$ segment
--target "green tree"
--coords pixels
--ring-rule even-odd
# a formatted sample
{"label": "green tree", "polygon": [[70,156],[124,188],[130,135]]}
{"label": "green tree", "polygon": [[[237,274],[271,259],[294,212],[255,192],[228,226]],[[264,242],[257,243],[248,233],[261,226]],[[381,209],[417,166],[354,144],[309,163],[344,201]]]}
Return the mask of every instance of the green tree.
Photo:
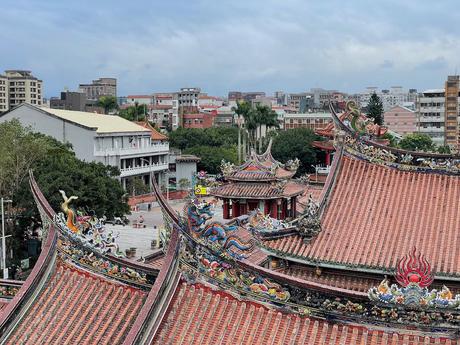
{"label": "green tree", "polygon": [[425,134],[415,133],[414,134],[410,134],[404,137],[399,143],[399,147],[406,150],[415,151],[424,151],[426,152],[435,150],[435,146],[430,136]]}
{"label": "green tree", "polygon": [[135,104],[119,111],[118,115],[130,121],[145,121],[147,113],[148,113],[147,105],[144,104],[140,105],[136,102]]}
{"label": "green tree", "polygon": [[437,148],[437,152],[443,154],[451,154],[451,150],[450,146],[446,145],[442,145]]}
{"label": "green tree", "polygon": [[234,145],[237,143],[238,133],[238,129],[234,127],[215,127],[203,129],[185,128],[180,127],[175,131],[169,133],[169,138],[170,146],[183,150],[197,146],[225,146]]}
{"label": "green tree", "polygon": [[61,143],[50,137],[33,132],[23,126],[16,120],[0,123],[0,176],[1,192],[0,196],[9,198],[13,200],[13,206],[11,216],[13,220],[7,229],[13,236],[8,242],[8,246],[13,249],[15,256],[19,259],[24,257],[19,253],[24,252],[27,227],[31,224],[32,219],[39,219],[38,211],[32,196],[28,180],[28,171],[32,170],[37,183],[54,210],[59,211],[62,200],[59,190],[64,190],[69,195],[75,195],[79,197],[74,203],[75,207],[100,216],[105,215],[109,217],[124,214],[129,211],[124,190],[117,178],[120,173],[117,168],[93,162],[89,163],[80,160],[75,157],[70,145]]}
{"label": "green tree", "polygon": [[14,194],[28,175],[28,171],[47,154],[47,141],[41,136],[34,135],[30,132],[30,128],[23,127],[17,119],[13,120],[4,122],[0,124],[0,196],[10,198],[12,198]]}
{"label": "green tree", "polygon": [[274,138],[272,148],[272,154],[274,158],[284,163],[292,159],[298,158],[300,161],[300,165],[297,171],[297,177],[312,171],[312,165],[316,165],[316,152],[312,145],[313,141],[319,139],[311,129],[303,128],[294,128],[279,132],[277,136]]}
{"label": "green tree", "polygon": [[201,161],[197,164],[198,170],[203,170],[211,174],[217,174],[221,172],[220,167],[222,159],[233,163],[237,163],[237,150],[236,146],[230,146],[226,147],[222,146],[218,147],[208,146],[196,146],[185,150],[185,154],[192,154],[197,156],[201,158]]}
{"label": "green tree", "polygon": [[383,104],[379,96],[375,93],[373,93],[370,98],[369,102],[367,106],[367,113],[368,117],[373,118],[375,123],[379,125],[383,125]]}
{"label": "green tree", "polygon": [[186,178],[183,178],[178,181],[178,185],[180,190],[184,190],[189,189],[191,185],[191,181],[190,180]]}
{"label": "green tree", "polygon": [[114,96],[101,96],[98,101],[98,106],[103,107],[104,109],[105,114],[108,114],[109,112],[118,108],[117,98]]}
{"label": "green tree", "polygon": [[150,190],[148,185],[147,185],[143,182],[142,178],[136,177],[132,178],[127,181],[127,186],[126,188],[128,193],[133,196],[136,195],[141,195],[149,193]]}

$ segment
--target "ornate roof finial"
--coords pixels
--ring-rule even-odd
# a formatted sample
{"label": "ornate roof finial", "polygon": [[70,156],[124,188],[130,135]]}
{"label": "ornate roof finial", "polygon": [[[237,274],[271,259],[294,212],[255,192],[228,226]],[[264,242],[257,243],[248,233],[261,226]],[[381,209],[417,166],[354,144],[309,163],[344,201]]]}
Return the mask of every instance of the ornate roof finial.
{"label": "ornate roof finial", "polygon": [[428,286],[432,283],[434,279],[433,274],[431,270],[431,266],[425,257],[420,253],[417,256],[416,249],[415,245],[412,250],[402,258],[398,260],[396,269],[395,278],[400,285],[405,287],[411,283],[414,283],[418,285],[423,288]]}

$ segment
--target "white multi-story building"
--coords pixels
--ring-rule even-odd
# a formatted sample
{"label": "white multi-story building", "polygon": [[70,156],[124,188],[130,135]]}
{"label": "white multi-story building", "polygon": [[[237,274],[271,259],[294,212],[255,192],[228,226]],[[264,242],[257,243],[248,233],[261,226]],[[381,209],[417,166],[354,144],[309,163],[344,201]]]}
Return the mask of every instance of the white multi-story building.
{"label": "white multi-story building", "polygon": [[16,118],[25,126],[30,126],[35,131],[51,136],[60,141],[71,143],[76,156],[80,159],[87,161],[94,161],[118,167],[121,173],[120,178],[125,189],[129,180],[135,177],[141,177],[147,185],[151,183],[151,177],[155,176],[156,180],[163,186],[166,182],[166,173],[168,169],[169,142],[163,137],[154,136],[151,128],[146,128],[117,116],[65,110],[36,107],[28,104],[23,104],[0,116],[0,122],[6,121]]}
{"label": "white multi-story building", "polygon": [[0,113],[7,111],[9,108],[9,104],[8,79],[5,75],[0,75]]}
{"label": "white multi-story building", "polygon": [[0,112],[9,110],[23,103],[27,103],[35,105],[41,106],[43,102],[42,87],[42,81],[32,75],[31,71],[21,70],[6,70],[4,76],[0,76]]}
{"label": "white multi-story building", "polygon": [[79,91],[86,94],[88,100],[98,100],[102,96],[110,96],[117,97],[117,78],[109,78],[103,77],[105,78],[100,78],[96,80],[93,80],[91,84],[79,84]]}
{"label": "white multi-story building", "polygon": [[444,145],[445,107],[445,89],[431,89],[425,91],[418,97],[417,104],[418,130],[420,132],[430,136],[437,145]]}
{"label": "white multi-story building", "polygon": [[128,95],[126,104],[131,105],[136,105],[134,104],[143,105],[149,105],[154,104],[154,99],[152,95]]}
{"label": "white multi-story building", "polygon": [[366,107],[373,93],[377,94],[381,100],[383,105],[384,111],[386,111],[396,106],[410,106],[409,102],[414,102],[416,96],[417,90],[413,89],[408,91],[404,90],[401,86],[394,86],[389,89],[380,90],[376,87],[367,87],[365,91],[359,94],[359,101],[361,107]]}

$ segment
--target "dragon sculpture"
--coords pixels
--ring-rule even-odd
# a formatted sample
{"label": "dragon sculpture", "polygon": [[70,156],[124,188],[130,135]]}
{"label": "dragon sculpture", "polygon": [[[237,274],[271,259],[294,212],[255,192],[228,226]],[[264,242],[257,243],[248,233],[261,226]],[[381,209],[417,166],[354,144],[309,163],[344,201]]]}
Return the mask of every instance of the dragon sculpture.
{"label": "dragon sculpture", "polygon": [[374,123],[373,120],[362,115],[355,101],[347,101],[346,108],[347,113],[348,111],[348,120],[350,121],[350,125],[353,130],[360,134],[365,134],[379,137],[385,134],[388,129],[379,125]]}
{"label": "dragon sculpture", "polygon": [[244,256],[234,251],[233,248],[237,249],[244,253],[249,253],[254,247],[254,239],[247,242],[241,240],[237,235],[230,235],[228,234],[237,230],[237,226],[231,225],[226,225],[219,222],[212,221],[208,222],[213,216],[212,208],[214,204],[213,202],[200,202],[196,199],[193,199],[185,205],[184,209],[187,219],[189,231],[193,236],[204,239],[212,244],[218,244],[220,248],[233,257],[240,258],[244,258]]}
{"label": "dragon sculpture", "polygon": [[61,205],[62,211],[65,213],[65,217],[62,213],[56,216],[56,222],[60,225],[61,229],[68,230],[73,236],[78,238],[92,247],[101,253],[105,254],[110,252],[119,257],[124,256],[120,250],[118,245],[115,241],[117,237],[110,231],[106,233],[104,231],[104,227],[98,218],[94,216],[83,215],[82,213],[76,212],[69,205],[73,200],[77,200],[78,196],[72,196],[68,197],[64,191],[60,190],[60,192],[64,200]]}

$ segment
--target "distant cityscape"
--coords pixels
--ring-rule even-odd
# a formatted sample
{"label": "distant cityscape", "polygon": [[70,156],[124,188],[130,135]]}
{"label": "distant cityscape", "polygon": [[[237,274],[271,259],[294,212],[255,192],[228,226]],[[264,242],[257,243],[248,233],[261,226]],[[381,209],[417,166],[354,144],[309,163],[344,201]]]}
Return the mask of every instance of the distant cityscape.
{"label": "distant cityscape", "polygon": [[365,111],[371,95],[375,93],[382,102],[384,110],[384,123],[391,131],[400,136],[418,132],[429,135],[437,145],[449,145],[457,148],[460,142],[458,121],[459,113],[459,76],[448,76],[444,87],[421,91],[412,88],[406,89],[400,86],[393,86],[388,89],[381,89],[377,87],[367,87],[363,92],[350,94],[336,90],[313,88],[308,91],[296,93],[287,93],[279,90],[270,96],[261,91],[229,91],[227,97],[221,97],[210,95],[198,87],[189,87],[166,93],[132,94],[124,96],[117,95],[117,78],[100,77],[89,83],[80,83],[76,92],[66,89],[61,92],[60,97],[43,98],[43,81],[26,70],[6,70],[0,77],[0,112],[5,112],[25,102],[35,106],[95,113],[103,113],[104,109],[98,105],[98,100],[103,96],[115,96],[120,110],[137,104],[145,106],[145,118],[161,131],[175,130],[179,127],[190,128],[204,128],[235,125],[237,120],[233,109],[239,101],[244,100],[253,106],[260,105],[268,106],[277,113],[280,129],[286,129],[302,127],[317,129],[332,121],[328,108],[330,102],[339,110],[343,110],[347,101],[353,100]]}

